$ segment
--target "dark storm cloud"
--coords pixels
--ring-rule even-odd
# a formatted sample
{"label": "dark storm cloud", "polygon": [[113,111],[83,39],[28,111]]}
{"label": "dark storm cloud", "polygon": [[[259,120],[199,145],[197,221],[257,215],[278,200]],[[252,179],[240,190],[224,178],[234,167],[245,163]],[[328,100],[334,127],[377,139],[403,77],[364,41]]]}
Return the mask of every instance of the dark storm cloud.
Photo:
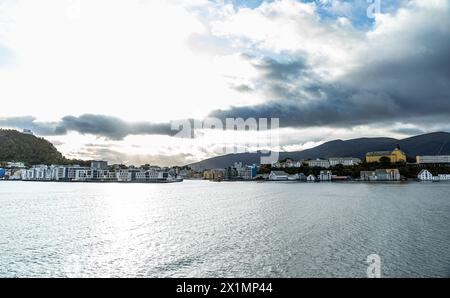
{"label": "dark storm cloud", "polygon": [[102,115],[85,114],[78,117],[72,116],[65,116],[60,121],[54,122],[38,122],[33,116],[4,118],[0,118],[0,126],[5,127],[12,127],[24,129],[31,129],[39,135],[49,136],[50,135],[64,135],[71,131],[77,132],[81,134],[89,134],[114,140],[120,140],[129,135],[162,135],[173,136],[179,132],[178,130],[173,130],[170,123],[131,122],[127,122],[115,117]]}
{"label": "dark storm cloud", "polygon": [[241,107],[233,107],[227,110],[216,110],[209,115],[224,118],[280,118],[280,125],[284,127],[335,126],[349,127],[353,125],[410,121],[420,122],[421,118],[435,118],[436,123],[450,116],[450,40],[448,30],[438,32],[418,33],[417,47],[426,49],[416,51],[415,55],[391,57],[387,56],[367,62],[365,66],[332,83],[325,82],[314,75],[303,57],[283,63],[268,58],[255,65],[260,74],[259,78],[262,89],[274,99],[260,105]]}

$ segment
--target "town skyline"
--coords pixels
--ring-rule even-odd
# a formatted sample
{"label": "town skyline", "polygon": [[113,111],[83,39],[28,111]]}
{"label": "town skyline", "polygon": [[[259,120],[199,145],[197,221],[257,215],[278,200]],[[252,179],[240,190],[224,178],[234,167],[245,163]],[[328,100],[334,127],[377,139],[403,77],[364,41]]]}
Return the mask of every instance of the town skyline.
{"label": "town skyline", "polygon": [[31,129],[37,135],[48,139],[68,158],[97,159],[134,164],[157,164],[164,165],[187,164],[217,156],[225,140],[231,138],[236,146],[247,151],[254,151],[260,133],[253,131],[222,132],[201,128],[192,139],[178,138],[172,127],[173,120],[192,119],[201,122],[208,118],[279,119],[279,143],[269,149],[276,151],[300,151],[337,139],[347,140],[362,137],[392,137],[400,139],[415,135],[437,131],[450,131],[448,120],[450,113],[450,75],[448,71],[450,43],[449,2],[444,0],[426,1],[417,0],[381,1],[380,10],[369,15],[370,4],[366,0],[306,1],[283,0],[275,1],[200,1],[194,4],[182,0],[160,1],[65,1],[47,0],[36,2],[0,1],[0,81],[2,88],[2,110],[0,114],[0,128]]}

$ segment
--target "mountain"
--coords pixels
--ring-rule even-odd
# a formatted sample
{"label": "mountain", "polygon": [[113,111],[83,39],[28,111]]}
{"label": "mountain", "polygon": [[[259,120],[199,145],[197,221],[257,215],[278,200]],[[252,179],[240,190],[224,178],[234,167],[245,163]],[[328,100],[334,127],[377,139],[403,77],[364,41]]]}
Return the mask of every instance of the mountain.
{"label": "mountain", "polygon": [[17,161],[24,162],[28,164],[55,164],[64,163],[67,161],[59,151],[55,148],[53,144],[43,138],[39,138],[33,135],[25,134],[19,132],[15,130],[6,130],[0,129],[0,161]]}
{"label": "mountain", "polygon": [[[408,157],[414,158],[418,155],[450,155],[450,133],[444,132],[436,132],[412,137],[400,140],[393,138],[361,138],[343,141],[344,140],[337,140],[331,141],[310,149],[294,152],[281,152],[279,160],[290,158],[294,160],[323,158],[336,157],[358,157],[363,159],[368,151],[374,151],[393,150],[398,144]],[[241,162],[245,164],[259,164],[261,155],[260,151],[255,153],[246,153],[225,155],[216,157],[189,165],[195,169],[225,168],[234,164],[234,162]]]}

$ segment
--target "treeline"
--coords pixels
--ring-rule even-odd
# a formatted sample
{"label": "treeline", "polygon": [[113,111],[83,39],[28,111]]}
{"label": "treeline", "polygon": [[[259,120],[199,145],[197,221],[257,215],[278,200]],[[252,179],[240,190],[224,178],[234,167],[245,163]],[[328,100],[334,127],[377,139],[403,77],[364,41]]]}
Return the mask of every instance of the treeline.
{"label": "treeline", "polygon": [[[444,174],[450,174],[450,166],[446,165],[432,165],[422,166],[415,164],[399,163],[395,164],[385,163],[363,163],[353,166],[347,166],[339,165],[325,169],[332,171],[333,175],[342,176],[349,176],[355,179],[360,177],[360,171],[373,171],[377,169],[390,169],[394,168],[399,169],[401,175],[407,178],[417,178],[418,173],[425,168],[430,171],[433,175]],[[306,175],[319,175],[321,170],[325,170],[324,168],[303,166],[299,168],[275,168],[269,165],[263,165],[260,169],[260,174],[268,174],[272,171],[283,171],[291,175],[299,173],[303,173]]]}

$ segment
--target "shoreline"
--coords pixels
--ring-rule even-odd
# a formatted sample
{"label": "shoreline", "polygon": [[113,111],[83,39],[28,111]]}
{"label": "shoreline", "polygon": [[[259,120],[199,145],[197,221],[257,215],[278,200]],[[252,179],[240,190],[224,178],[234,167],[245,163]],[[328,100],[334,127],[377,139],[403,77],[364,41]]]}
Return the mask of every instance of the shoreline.
{"label": "shoreline", "polygon": [[360,180],[338,181],[317,181],[313,182],[303,181],[281,181],[259,180],[231,180],[217,181],[194,179],[185,179],[182,181],[74,181],[32,180],[0,180],[0,182],[21,182],[44,183],[71,183],[80,184],[84,183],[93,184],[164,184],[181,183],[187,181],[200,181],[216,183],[236,183],[240,182],[245,183],[268,183],[299,184],[325,184],[323,183],[332,184],[397,184],[420,183],[450,183],[450,181],[422,181],[414,179],[398,181],[364,181]]}

